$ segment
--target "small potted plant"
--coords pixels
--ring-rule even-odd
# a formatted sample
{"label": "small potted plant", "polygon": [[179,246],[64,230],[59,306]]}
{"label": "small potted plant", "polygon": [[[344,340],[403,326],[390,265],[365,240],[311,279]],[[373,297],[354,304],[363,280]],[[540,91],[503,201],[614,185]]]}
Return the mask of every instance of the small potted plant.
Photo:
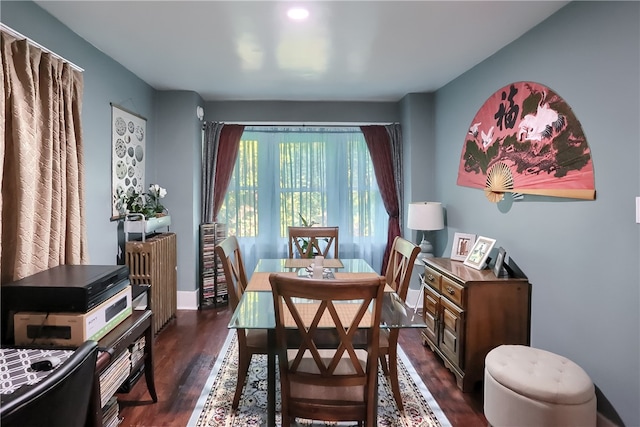
{"label": "small potted plant", "polygon": [[161,201],[167,194],[167,190],[156,184],[151,184],[147,193],[140,193],[134,189],[129,190],[128,193],[119,188],[116,193],[115,200],[120,212],[121,218],[125,219],[125,233],[149,233],[154,231],[159,228],[168,227],[171,223],[171,219]]}
{"label": "small potted plant", "polygon": [[164,206],[161,204],[160,199],[164,198],[167,194],[167,190],[161,187],[157,184],[151,184],[148,190],[147,197],[147,205],[150,213],[157,217],[160,217],[166,215]]}
{"label": "small potted plant", "polygon": [[[306,253],[308,258],[313,258],[318,254],[316,249],[314,248],[310,251],[307,252],[307,248],[310,243],[310,238],[300,238],[301,242],[301,246],[302,250]],[[315,221],[307,221],[299,211],[299,216],[304,227],[312,227],[317,224],[320,224]],[[329,241],[326,239],[321,239],[327,242]]]}
{"label": "small potted plant", "polygon": [[115,200],[121,215],[139,214],[131,216],[141,218],[143,215],[145,219],[164,216],[166,215],[166,210],[160,200],[166,196],[167,190],[161,187],[157,184],[151,184],[147,193],[140,193],[134,189],[130,189],[127,193],[119,187],[116,193]]}

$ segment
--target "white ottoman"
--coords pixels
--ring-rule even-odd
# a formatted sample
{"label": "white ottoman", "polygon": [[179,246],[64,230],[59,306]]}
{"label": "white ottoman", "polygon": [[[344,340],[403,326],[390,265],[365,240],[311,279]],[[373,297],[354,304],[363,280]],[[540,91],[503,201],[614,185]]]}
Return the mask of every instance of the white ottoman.
{"label": "white ottoman", "polygon": [[578,365],[566,358],[544,350],[520,345],[501,345],[488,353],[485,359],[484,392],[484,412],[489,425],[497,427],[539,427],[596,426],[596,405],[595,388],[588,374]]}

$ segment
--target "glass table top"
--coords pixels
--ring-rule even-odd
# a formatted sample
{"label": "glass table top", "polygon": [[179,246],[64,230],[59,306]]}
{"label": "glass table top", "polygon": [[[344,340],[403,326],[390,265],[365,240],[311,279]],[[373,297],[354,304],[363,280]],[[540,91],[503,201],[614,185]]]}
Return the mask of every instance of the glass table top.
{"label": "glass table top", "polygon": [[[287,268],[285,265],[288,259],[284,258],[282,259],[260,259],[256,265],[255,272],[276,272],[295,271],[300,268]],[[336,272],[353,272],[368,273],[375,272],[373,268],[363,259],[339,259],[344,266],[340,268],[332,268]]]}
{"label": "glass table top", "polygon": [[[229,328],[254,329],[275,329],[275,316],[273,302],[273,294],[269,291],[245,291],[229,323]],[[408,307],[395,292],[384,292],[380,326],[387,328],[403,328],[426,327],[421,315],[414,313],[413,308]],[[272,272],[295,271],[296,269],[285,268],[286,259],[261,259],[256,266],[255,272]],[[363,259],[340,259],[345,267],[335,271],[350,273],[370,273],[374,271]]]}

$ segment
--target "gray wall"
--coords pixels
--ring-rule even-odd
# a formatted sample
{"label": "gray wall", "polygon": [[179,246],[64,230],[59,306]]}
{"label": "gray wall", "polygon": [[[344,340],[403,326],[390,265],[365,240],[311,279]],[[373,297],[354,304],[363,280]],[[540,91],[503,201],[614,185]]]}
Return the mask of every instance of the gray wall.
{"label": "gray wall", "polygon": [[207,121],[256,123],[316,123],[320,122],[329,123],[345,122],[349,123],[398,122],[400,117],[397,104],[390,102],[298,102],[276,101],[218,101],[216,102],[207,102],[205,110],[205,117]]}
{"label": "gray wall", "polygon": [[[171,231],[176,233],[178,262],[177,281],[179,291],[193,291],[198,288],[197,270],[199,257],[198,253],[200,214],[200,178],[202,152],[201,145],[202,122],[196,117],[196,108],[205,104],[197,93],[190,91],[158,91],[156,108],[157,122],[157,139],[156,143],[157,157],[154,167],[159,184],[167,189],[167,206],[172,218]],[[183,305],[188,303],[178,301]]]}
{"label": "gray wall", "polygon": [[[531,345],[565,355],[584,368],[604,395],[598,403],[610,400],[628,427],[640,425],[639,404],[640,400],[639,259],[640,226],[635,223],[635,197],[640,195],[639,153],[640,37],[640,4],[636,2],[582,2],[570,4],[524,36],[437,92],[435,120],[436,139],[435,158],[437,196],[447,208],[447,236],[441,236],[438,247],[446,257],[450,254],[452,236],[455,231],[473,233],[495,238],[528,276],[533,286]],[[502,208],[488,201],[482,191],[456,185],[460,154],[471,119],[490,95],[509,83],[524,80],[539,82],[553,89],[570,105],[581,124],[592,152],[597,193],[595,202],[526,196],[524,200]]]}
{"label": "gray wall", "polygon": [[[638,121],[640,116],[639,3],[581,2],[568,5],[529,33],[434,94],[409,94],[398,103],[347,103],[209,102],[205,104],[206,120],[254,122],[401,122],[405,139],[406,176],[405,203],[424,199],[442,201],[447,211],[447,228],[434,234],[436,255],[449,256],[454,231],[469,232],[496,238],[533,282],[532,323],[532,344],[564,355],[582,365],[602,392],[599,405],[608,400],[628,426],[640,425],[639,405],[640,397],[639,268],[640,230],[634,220],[634,197],[640,194]],[[196,290],[196,237],[199,214],[200,123],[195,118],[195,106],[203,102],[198,95],[188,91],[156,92],[134,75],[71,32],[36,5],[28,2],[2,2],[1,21],[86,69],[82,128],[84,133],[88,237],[92,264],[114,264],[117,250],[117,224],[110,222],[111,101],[147,118],[147,183],[155,182],[169,189],[165,204],[171,212],[179,243],[179,290]],[[459,156],[470,121],[488,96],[507,83],[524,80],[537,81],[550,87],[567,101],[582,124],[593,154],[598,200],[582,201],[526,196],[524,201],[496,206],[486,200],[482,191],[456,186]]]}

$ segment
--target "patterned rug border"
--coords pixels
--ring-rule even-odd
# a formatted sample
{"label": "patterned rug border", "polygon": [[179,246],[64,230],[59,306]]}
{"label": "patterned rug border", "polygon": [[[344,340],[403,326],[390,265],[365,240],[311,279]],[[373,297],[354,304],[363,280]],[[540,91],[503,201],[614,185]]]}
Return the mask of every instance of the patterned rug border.
{"label": "patterned rug border", "polygon": [[[217,379],[220,370],[235,336],[235,330],[231,330],[228,334],[211,371],[203,388],[194,409],[188,422],[187,427],[192,427],[197,426],[202,412],[205,408],[208,398]],[[435,416],[442,427],[452,427],[448,419],[416,371],[413,365],[399,345],[398,351],[398,355],[407,372],[426,402],[434,416]]]}

